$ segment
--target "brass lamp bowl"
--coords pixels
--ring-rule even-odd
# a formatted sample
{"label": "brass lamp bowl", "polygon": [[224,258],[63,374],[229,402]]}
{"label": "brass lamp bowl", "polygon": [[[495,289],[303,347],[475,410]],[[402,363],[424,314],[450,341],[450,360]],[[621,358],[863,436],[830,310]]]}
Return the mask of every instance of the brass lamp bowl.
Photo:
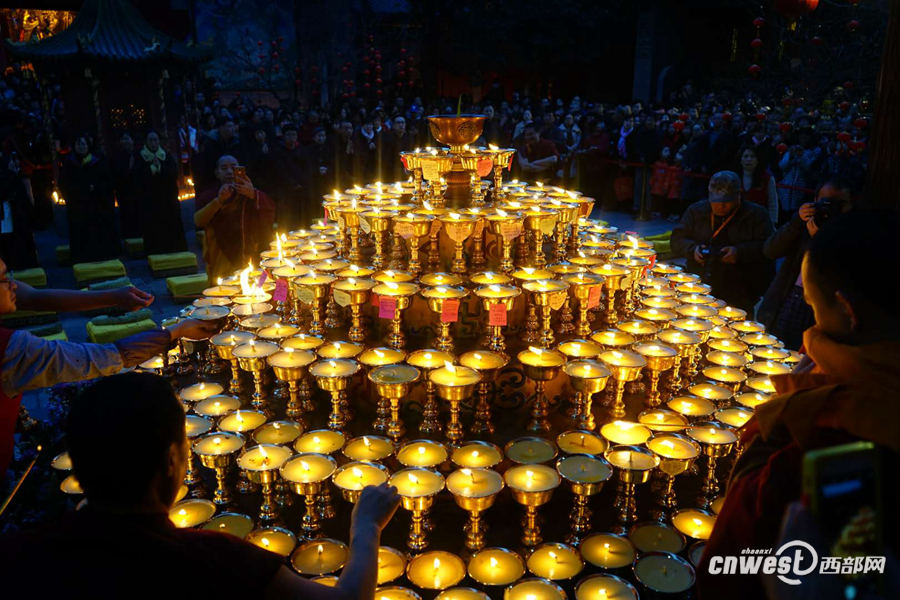
{"label": "brass lamp bowl", "polygon": [[461,152],[464,145],[472,144],[481,136],[486,118],[486,115],[463,114],[458,116],[454,115],[437,115],[427,117],[431,134],[438,142],[449,146],[454,154]]}

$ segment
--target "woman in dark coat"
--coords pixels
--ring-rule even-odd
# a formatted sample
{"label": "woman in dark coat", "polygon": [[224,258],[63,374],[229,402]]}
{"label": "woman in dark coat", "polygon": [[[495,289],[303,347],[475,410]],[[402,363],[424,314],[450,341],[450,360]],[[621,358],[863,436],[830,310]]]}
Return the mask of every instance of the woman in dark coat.
{"label": "woman in dark coat", "polygon": [[81,135],[74,140],[73,151],[65,162],[61,171],[59,186],[67,206],[67,217],[69,229],[70,255],[74,263],[110,260],[122,254],[115,218],[115,204],[110,173],[104,157],[91,152],[87,136]]}
{"label": "woman in dark coat", "polygon": [[135,164],[134,141],[129,132],[123,131],[119,138],[119,148],[112,157],[110,165],[111,169],[116,199],[119,208],[122,236],[127,239],[141,237],[141,217],[135,200],[134,171]]}
{"label": "woman in dark coat", "polygon": [[135,197],[141,217],[145,252],[149,255],[186,251],[187,247],[181,215],[181,209],[178,198],[178,169],[174,157],[161,148],[158,134],[152,131],[147,134],[144,147],[135,159],[134,177]]}
{"label": "woman in dark coat", "polygon": [[10,270],[20,270],[38,267],[36,247],[33,233],[34,229],[35,215],[34,207],[25,186],[18,157],[13,153],[2,153],[0,157],[0,198],[4,199],[0,207],[0,256]]}

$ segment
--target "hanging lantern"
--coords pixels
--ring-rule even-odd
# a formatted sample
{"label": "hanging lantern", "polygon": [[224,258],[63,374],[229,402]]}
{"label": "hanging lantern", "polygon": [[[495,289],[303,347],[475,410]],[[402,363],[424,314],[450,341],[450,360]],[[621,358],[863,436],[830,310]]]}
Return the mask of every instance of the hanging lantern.
{"label": "hanging lantern", "polygon": [[778,153],[783,155],[786,151],[787,152],[788,148],[787,144],[783,143],[779,143],[776,147],[776,150]]}
{"label": "hanging lantern", "polygon": [[858,129],[864,129],[868,127],[869,121],[866,117],[857,117],[853,122],[854,126]]}
{"label": "hanging lantern", "polygon": [[815,46],[822,46],[824,42],[823,38],[819,36],[812,36],[814,37],[810,38],[810,43]]}
{"label": "hanging lantern", "polygon": [[755,26],[759,29],[759,28],[763,27],[766,23],[765,19],[761,17],[758,17],[754,19],[753,24]]}
{"label": "hanging lantern", "polygon": [[836,137],[838,140],[845,143],[851,140],[851,134],[848,132],[844,131],[837,133]]}
{"label": "hanging lantern", "polygon": [[860,26],[860,22],[855,19],[851,19],[853,20],[848,21],[846,25],[847,29],[851,32],[855,32]]}
{"label": "hanging lantern", "polygon": [[751,47],[755,49],[762,47],[763,43],[763,42],[760,38],[756,38],[751,41]]}
{"label": "hanging lantern", "polygon": [[672,123],[672,127],[678,132],[681,132],[685,127],[685,123],[682,121],[676,121]]}
{"label": "hanging lantern", "polygon": [[688,113],[683,113],[679,114],[678,119],[683,122],[684,122],[688,121],[690,117]]}
{"label": "hanging lantern", "polygon": [[756,117],[757,121],[761,122],[766,120],[767,116],[765,112],[760,112],[756,114]]}
{"label": "hanging lantern", "polygon": [[818,4],[819,0],[775,0],[774,6],[775,11],[785,18],[797,18],[802,17],[815,10]]}
{"label": "hanging lantern", "polygon": [[844,101],[839,104],[840,109],[844,112],[848,111],[850,109],[851,105],[848,101]]}
{"label": "hanging lantern", "polygon": [[752,64],[748,69],[749,73],[754,77],[758,77],[762,71],[762,68],[757,64]]}
{"label": "hanging lantern", "polygon": [[792,129],[792,124],[788,122],[783,122],[779,124],[779,128],[782,132],[787,133],[791,131]]}

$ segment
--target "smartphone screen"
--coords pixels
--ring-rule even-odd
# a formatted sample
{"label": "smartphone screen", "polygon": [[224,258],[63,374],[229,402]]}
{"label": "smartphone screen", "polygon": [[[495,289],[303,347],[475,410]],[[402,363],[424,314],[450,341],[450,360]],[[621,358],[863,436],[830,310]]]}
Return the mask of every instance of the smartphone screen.
{"label": "smartphone screen", "polygon": [[234,169],[234,173],[235,179],[245,179],[246,177],[246,168],[243,166],[236,166]]}
{"label": "smartphone screen", "polygon": [[826,556],[840,558],[840,566],[834,565],[828,572],[841,575],[846,591],[854,597],[861,592],[875,592],[879,581],[878,573],[866,573],[855,568],[858,561],[860,566],[865,565],[865,557],[884,556],[882,535],[883,525],[882,520],[880,452],[871,444],[859,443],[829,448],[823,451],[809,453],[804,466],[807,492],[812,498],[812,507],[825,543]]}

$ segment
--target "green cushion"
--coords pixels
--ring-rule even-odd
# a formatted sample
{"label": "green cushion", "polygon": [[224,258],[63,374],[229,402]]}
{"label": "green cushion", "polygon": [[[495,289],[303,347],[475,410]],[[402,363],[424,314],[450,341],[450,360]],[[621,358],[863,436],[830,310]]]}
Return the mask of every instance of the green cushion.
{"label": "green cushion", "polygon": [[126,238],[125,241],[125,248],[126,252],[130,255],[138,255],[143,253],[145,249],[144,246],[144,242],[143,238]]}
{"label": "green cushion", "polygon": [[88,285],[86,289],[90,291],[99,291],[117,289],[124,287],[132,286],[133,285],[129,278],[126,276]]}
{"label": "green cushion", "polygon": [[672,230],[659,234],[644,237],[648,241],[671,240]]}
{"label": "green cushion", "polygon": [[34,268],[24,270],[11,272],[10,277],[16,280],[38,288],[46,287],[47,283],[47,279],[46,272],[41,268]]}
{"label": "green cushion", "polygon": [[43,336],[39,336],[44,339],[50,341],[68,341],[69,339],[65,331],[64,330],[50,335]]}
{"label": "green cushion", "polygon": [[138,322],[110,325],[98,325],[92,322],[86,323],[86,328],[90,341],[94,343],[110,343],[137,333],[154,329],[158,326],[152,319],[146,319]]}
{"label": "green cushion", "polygon": [[56,247],[55,251],[58,264],[65,264],[69,262],[70,258],[70,245],[61,245]]}
{"label": "green cushion", "polygon": [[152,271],[162,271],[195,267],[198,265],[196,254],[187,251],[175,253],[148,255],[148,263]]}
{"label": "green cushion", "polygon": [[166,284],[169,291],[174,298],[180,298],[200,295],[208,286],[207,274],[204,272],[196,274],[182,276],[170,277],[166,279]]}
{"label": "green cushion", "polygon": [[58,314],[54,311],[38,311],[18,310],[12,313],[4,314],[0,315],[0,318],[5,326],[14,328],[29,325],[43,324],[55,321]]}
{"label": "green cushion", "polygon": [[126,272],[124,264],[118,259],[113,260],[87,263],[81,263],[73,265],[73,271],[76,282],[80,284],[85,282],[112,279],[125,276]]}
{"label": "green cushion", "polygon": [[671,253],[671,241],[667,240],[652,240],[653,246],[658,255],[663,255]]}

